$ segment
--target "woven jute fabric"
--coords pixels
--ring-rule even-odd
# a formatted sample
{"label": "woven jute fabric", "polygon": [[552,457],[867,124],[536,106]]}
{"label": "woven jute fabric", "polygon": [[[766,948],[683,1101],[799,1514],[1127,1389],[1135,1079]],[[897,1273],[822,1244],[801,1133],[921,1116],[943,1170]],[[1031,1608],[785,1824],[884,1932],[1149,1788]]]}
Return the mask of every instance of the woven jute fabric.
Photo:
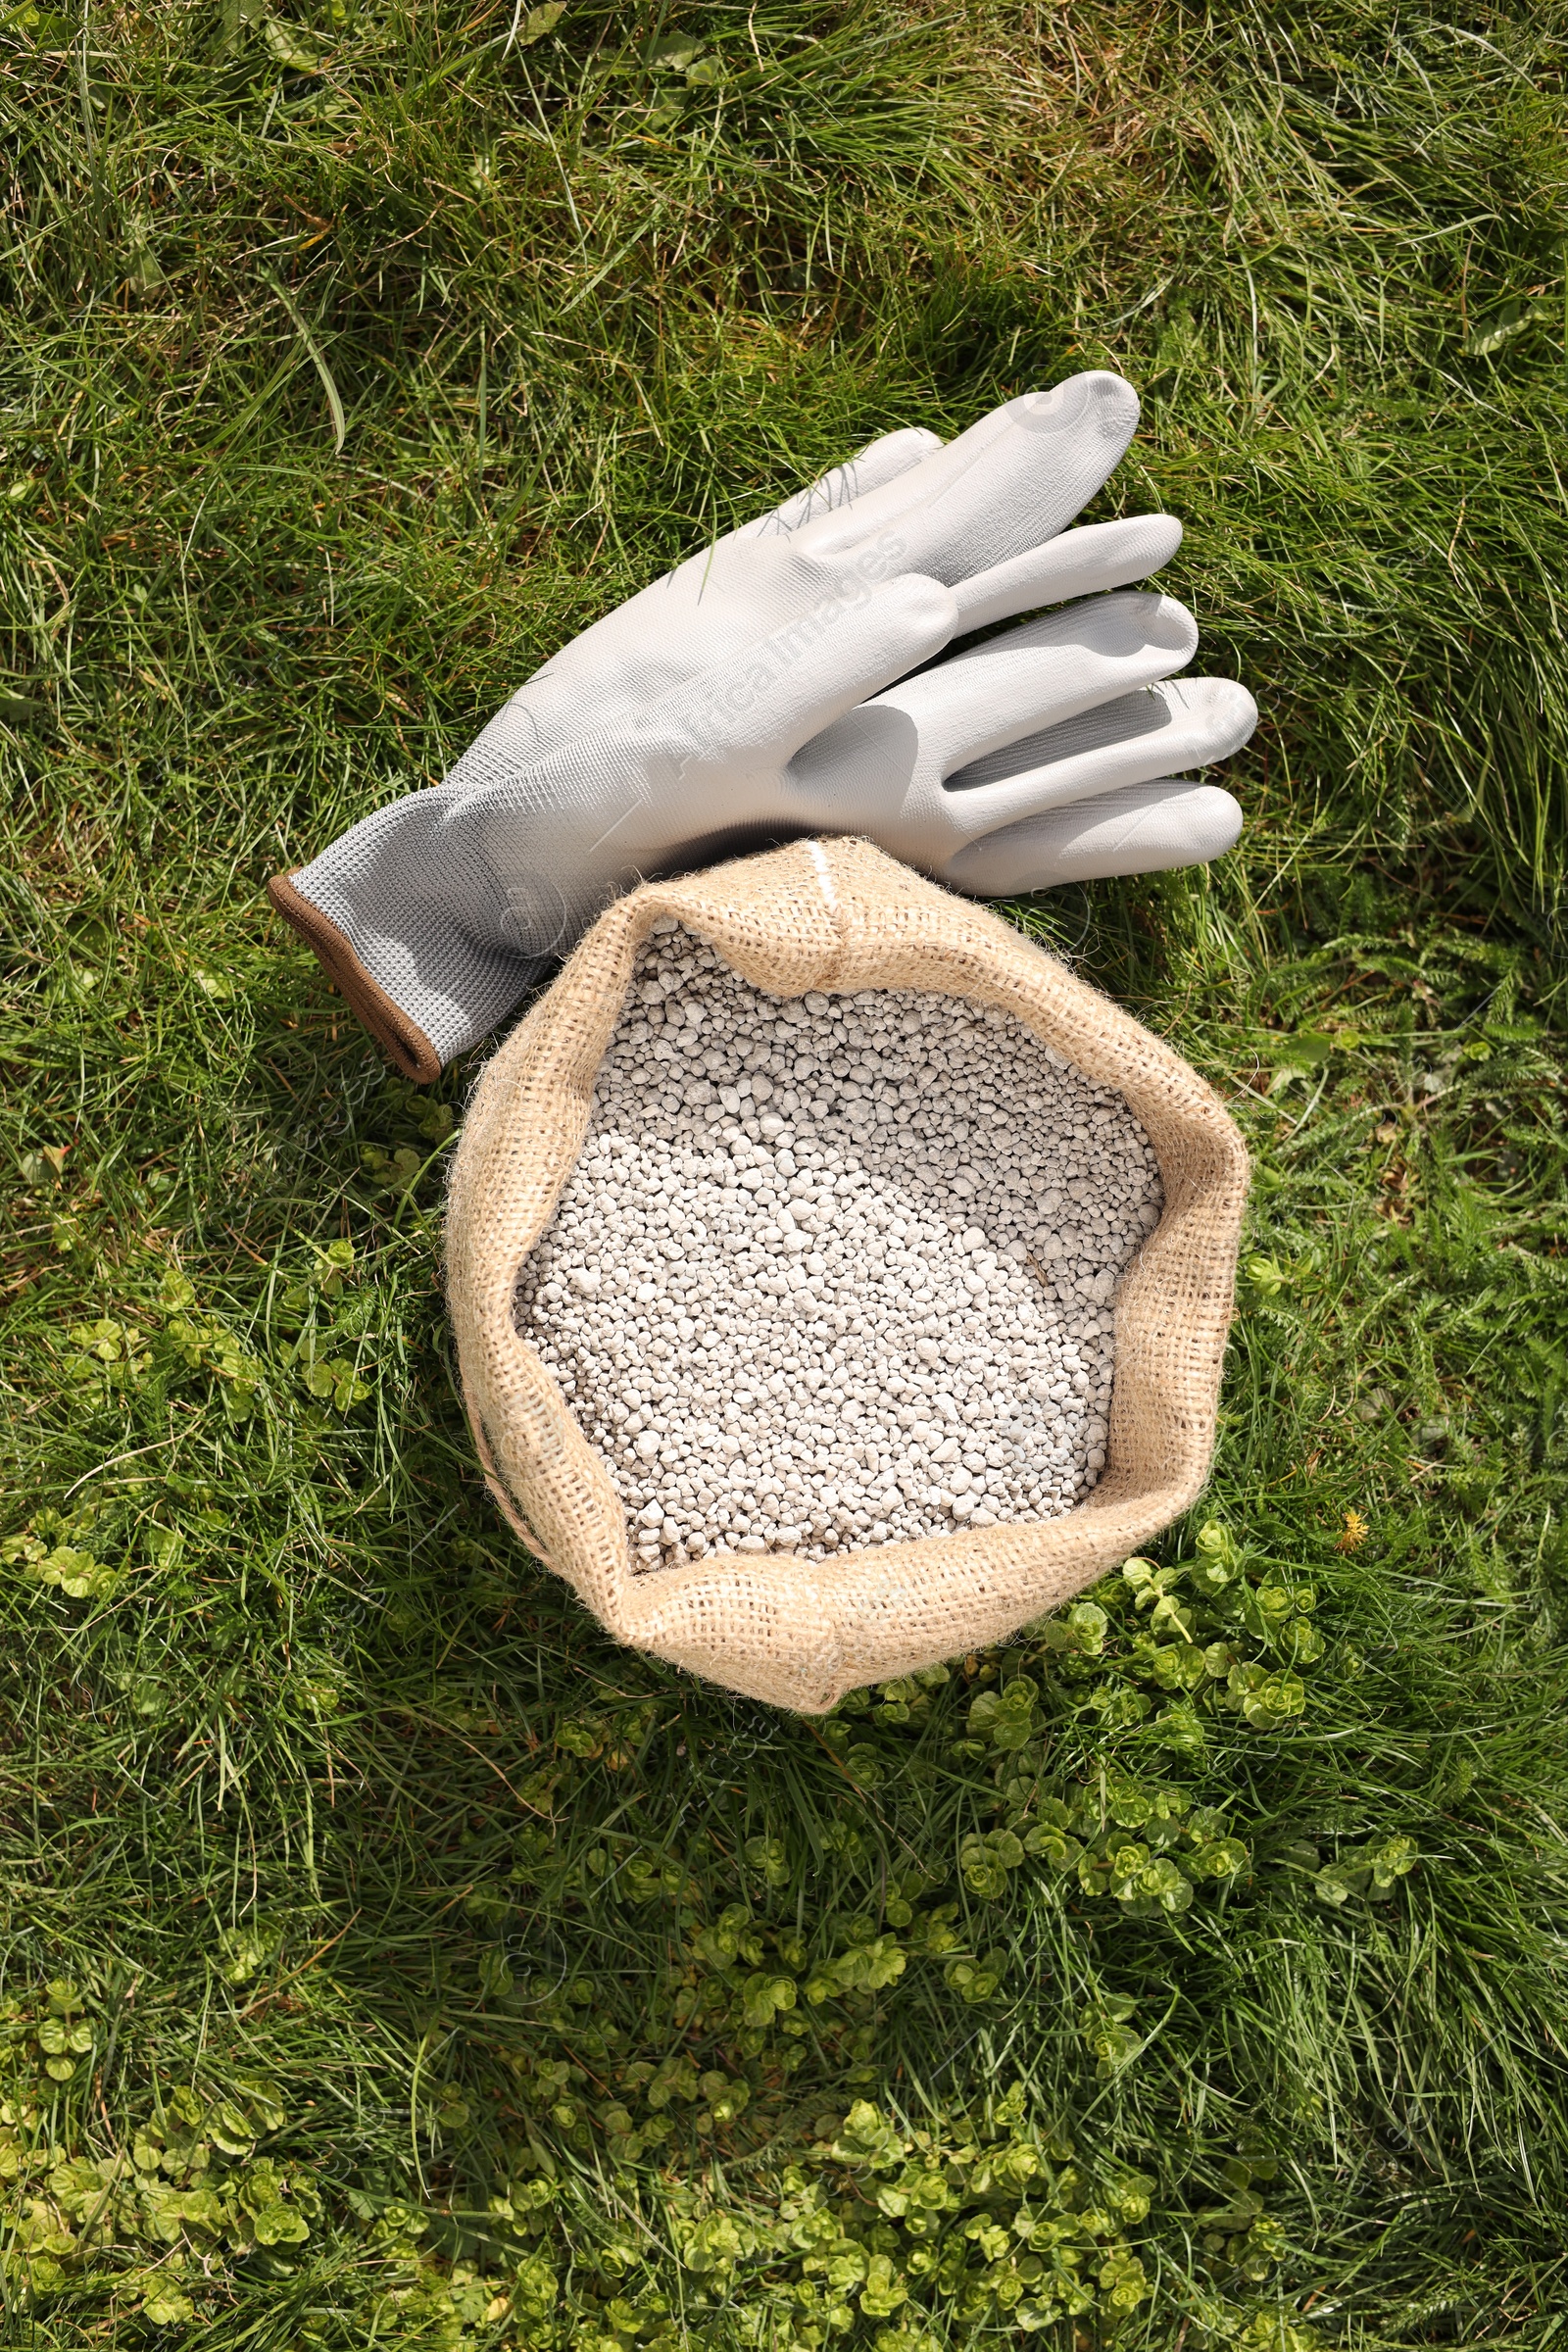
{"label": "woven jute fabric", "polygon": [[[448,1217],[448,1285],[466,1402],[484,1473],[498,1503],[528,1549],[566,1580],[616,1640],[764,1701],[808,1713],[828,1710],[845,1692],[997,1642],[1049,1611],[1143,1545],[1195,1500],[1209,1469],[1248,1172],[1244,1143],[1213,1092],[1176,1053],[1003,920],[918,877],[864,842],[797,843],[685,879],[645,885],[610,907],[482,1073],[454,1162]],[[812,1562],[790,1553],[712,1557],[668,1569],[633,1570],[625,1507],[554,1379],[514,1320],[518,1271],[549,1223],[587,1134],[597,1073],[623,1006],[639,949],[661,916],[673,917],[756,987],[786,999],[814,991],[904,989],[949,994],[1009,1013],[1095,1082],[1119,1089],[1148,1133],[1162,1172],[1164,1212],[1119,1286],[1106,1466],[1086,1503],[1047,1524],[998,1525]]]}

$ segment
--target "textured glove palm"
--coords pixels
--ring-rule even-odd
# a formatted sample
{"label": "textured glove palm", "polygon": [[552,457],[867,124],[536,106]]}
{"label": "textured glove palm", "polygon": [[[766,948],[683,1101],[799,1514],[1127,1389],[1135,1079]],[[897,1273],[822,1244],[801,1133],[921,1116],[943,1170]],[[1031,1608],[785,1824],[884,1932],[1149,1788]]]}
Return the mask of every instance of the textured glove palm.
{"label": "textured glove palm", "polygon": [[[1193,655],[1198,633],[1183,609],[1156,595],[1104,593],[1145,576],[1175,552],[1180,526],[1158,515],[1064,531],[1120,459],[1138,419],[1137,398],[1119,377],[1094,372],[999,409],[947,447],[916,430],[890,435],[820,484],[688,561],[573,640],[504,707],[439,787],[410,796],[364,820],[270,893],[404,1068],[425,1079],[490,1030],[614,894],[645,874],[695,866],[746,844],[813,832],[858,832],[956,887],[983,895],[1189,862],[1230,846],[1241,815],[1228,794],[1171,779],[1171,768],[1222,757],[1247,738],[1256,713],[1244,690],[1219,680],[1161,686]],[[953,637],[1063,599],[1089,600],[926,669]]]}

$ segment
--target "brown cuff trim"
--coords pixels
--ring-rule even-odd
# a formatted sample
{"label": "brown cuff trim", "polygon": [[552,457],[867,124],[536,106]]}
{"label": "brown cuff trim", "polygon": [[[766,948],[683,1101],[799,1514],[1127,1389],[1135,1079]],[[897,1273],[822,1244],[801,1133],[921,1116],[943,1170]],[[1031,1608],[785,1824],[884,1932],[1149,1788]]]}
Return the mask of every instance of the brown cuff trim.
{"label": "brown cuff trim", "polygon": [[441,1075],[442,1063],[428,1038],[381,989],[360,960],[343,932],[296,889],[291,875],[276,875],[269,881],[266,892],[273,907],[305,940],[357,1017],[369,1031],[403,1074],[420,1084],[430,1084]]}

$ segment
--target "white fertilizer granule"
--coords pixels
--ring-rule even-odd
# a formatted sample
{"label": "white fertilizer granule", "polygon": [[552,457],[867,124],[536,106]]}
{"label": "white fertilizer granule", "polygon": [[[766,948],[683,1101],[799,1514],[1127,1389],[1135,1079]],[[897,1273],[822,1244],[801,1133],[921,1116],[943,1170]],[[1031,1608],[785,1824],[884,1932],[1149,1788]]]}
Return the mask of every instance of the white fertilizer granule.
{"label": "white fertilizer granule", "polygon": [[798,1550],[810,1557],[1000,1522],[1042,1521],[1073,1508],[1102,1469],[1112,1374],[1112,1297],[1125,1264],[1159,1219],[1160,1188],[1153,1152],[1121,1095],[1089,1082],[1012,1018],[947,996],[894,990],[783,1000],[760,993],[667,918],[642,951],[628,1002],[599,1073],[585,1149],[520,1279],[515,1314],[604,1458],[631,1518],[638,1564],[649,1569],[718,1550]]}

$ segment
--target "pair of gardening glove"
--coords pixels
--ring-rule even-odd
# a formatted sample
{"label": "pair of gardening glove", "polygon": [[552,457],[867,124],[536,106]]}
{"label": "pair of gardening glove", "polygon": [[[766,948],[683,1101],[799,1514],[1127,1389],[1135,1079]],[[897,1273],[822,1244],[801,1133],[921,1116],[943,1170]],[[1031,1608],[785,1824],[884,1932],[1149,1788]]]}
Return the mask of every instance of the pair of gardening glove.
{"label": "pair of gardening glove", "polygon": [[[895,431],[774,511],[704,550],[591,626],[543,666],[493,718],[443,782],[372,813],[269,893],[401,1068],[424,1082],[494,1028],[612,898],[641,878],[694,868],[766,842],[823,834],[860,834],[953,888],[982,898],[1203,861],[1233,846],[1243,818],[1229,793],[1173,772],[1229,756],[1250,737],[1257,712],[1246,689],[1225,679],[1178,679],[1199,640],[1185,608],[1152,591],[1128,590],[1175,554],[1182,527],[1164,514],[1064,528],[1106,480],[1134,435],[1140,404],[1122,378],[1098,370],[1006,403],[946,446],[926,430]],[[940,661],[952,640],[1049,605],[1065,608]]]}

